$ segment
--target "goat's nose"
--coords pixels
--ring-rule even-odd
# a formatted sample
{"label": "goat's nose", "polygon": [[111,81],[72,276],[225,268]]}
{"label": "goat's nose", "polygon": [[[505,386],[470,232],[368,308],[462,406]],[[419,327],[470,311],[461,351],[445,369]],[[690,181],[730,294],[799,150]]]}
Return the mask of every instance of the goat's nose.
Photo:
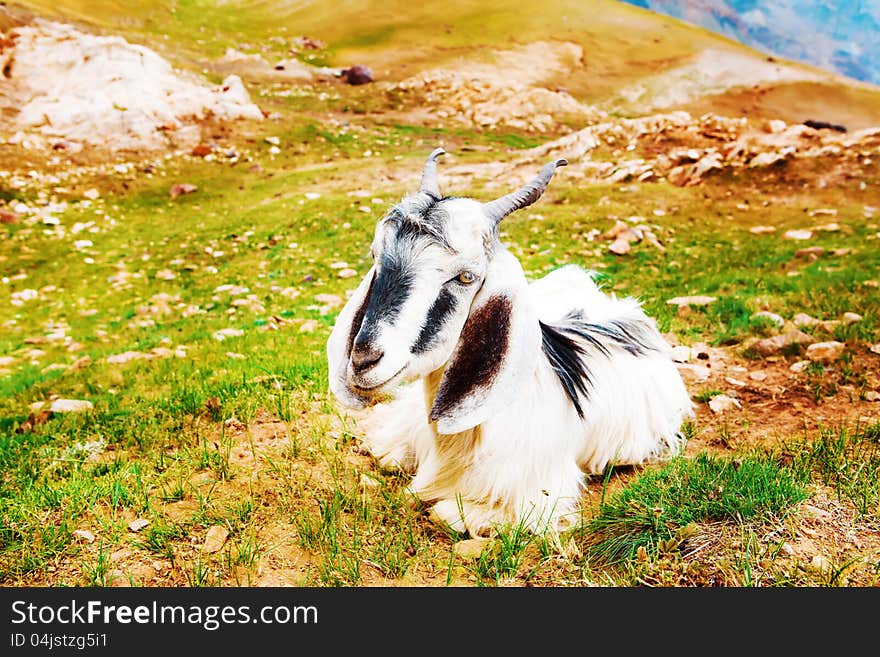
{"label": "goat's nose", "polygon": [[362,374],[378,364],[384,355],[384,352],[378,350],[370,345],[359,344],[355,343],[351,353],[351,361],[353,369],[356,374]]}

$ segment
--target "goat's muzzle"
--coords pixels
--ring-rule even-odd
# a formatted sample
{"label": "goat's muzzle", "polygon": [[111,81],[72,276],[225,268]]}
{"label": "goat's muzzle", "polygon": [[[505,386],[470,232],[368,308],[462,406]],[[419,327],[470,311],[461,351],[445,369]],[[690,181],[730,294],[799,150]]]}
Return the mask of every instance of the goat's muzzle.
{"label": "goat's muzzle", "polygon": [[367,344],[360,344],[356,342],[351,351],[351,363],[353,372],[359,376],[364,374],[376,366],[384,356],[384,352],[380,351],[371,345]]}

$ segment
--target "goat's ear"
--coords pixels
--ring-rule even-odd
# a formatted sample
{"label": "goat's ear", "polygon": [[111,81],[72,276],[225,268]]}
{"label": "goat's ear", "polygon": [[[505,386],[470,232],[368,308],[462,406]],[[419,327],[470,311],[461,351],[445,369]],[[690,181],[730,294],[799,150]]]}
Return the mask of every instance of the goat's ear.
{"label": "goat's ear", "polygon": [[369,399],[352,390],[348,384],[347,372],[352,346],[362,324],[370,299],[375,272],[372,267],[339,314],[327,343],[327,353],[329,369],[329,386],[334,395],[344,404],[352,408],[362,408],[369,404]]}
{"label": "goat's ear", "polygon": [[537,316],[528,296],[526,279],[517,260],[505,249],[494,256],[481,289],[473,301],[470,314],[463,328],[457,345],[446,367],[430,412],[430,420],[436,422],[439,434],[452,434],[470,429],[496,414],[504,411],[514,400],[522,386],[531,385],[531,376],[541,348],[541,338]]}

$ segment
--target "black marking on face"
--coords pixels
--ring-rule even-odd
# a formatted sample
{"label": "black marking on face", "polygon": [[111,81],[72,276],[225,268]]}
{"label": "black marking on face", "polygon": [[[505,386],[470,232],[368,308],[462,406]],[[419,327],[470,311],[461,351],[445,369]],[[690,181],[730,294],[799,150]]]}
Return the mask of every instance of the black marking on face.
{"label": "black marking on face", "polygon": [[581,401],[589,399],[589,390],[591,386],[590,373],[585,361],[591,348],[604,357],[610,357],[613,349],[621,349],[635,356],[661,349],[659,336],[649,323],[642,321],[631,321],[613,320],[602,323],[586,322],[580,310],[567,314],[558,324],[547,324],[539,322],[542,333],[542,348],[580,418],[584,417]]}
{"label": "black marking on face", "polygon": [[371,287],[371,293],[358,338],[358,342],[367,343],[376,337],[379,321],[391,323],[396,319],[412,290],[415,276],[412,268],[413,254],[409,248],[396,242],[391,248],[385,250],[381,257],[381,265],[378,269]]}
{"label": "black marking on face", "polygon": [[376,280],[375,271],[364,299],[361,305],[355,313],[348,338],[347,351],[350,354],[352,350],[355,340],[359,333],[369,304],[372,296],[373,287]]}
{"label": "black marking on face", "polygon": [[478,389],[490,387],[500,371],[502,364],[508,353],[512,307],[510,299],[504,296],[497,295],[489,298],[486,303],[472,313],[463,327],[460,340],[453,360],[446,370],[432,407],[430,417],[433,422],[449,411],[465,397]]}
{"label": "black marking on face", "polygon": [[426,352],[436,344],[436,336],[449,317],[456,309],[456,298],[449,290],[444,288],[440,292],[428,311],[425,321],[422,326],[419,336],[411,349],[411,353],[418,354]]}

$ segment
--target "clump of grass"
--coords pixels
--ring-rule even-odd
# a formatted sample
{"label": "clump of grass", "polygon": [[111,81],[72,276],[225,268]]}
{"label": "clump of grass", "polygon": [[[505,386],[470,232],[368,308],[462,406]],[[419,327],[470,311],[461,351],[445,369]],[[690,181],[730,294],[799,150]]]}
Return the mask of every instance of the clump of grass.
{"label": "clump of grass", "polygon": [[693,401],[700,403],[706,403],[716,396],[723,394],[723,391],[716,389],[709,390],[703,391],[693,396]]}
{"label": "clump of grass", "polygon": [[701,453],[693,459],[677,458],[658,470],[647,472],[603,504],[597,516],[585,525],[587,541],[585,554],[600,563],[615,564],[634,558],[641,548],[649,554],[656,554],[658,547],[675,539],[683,529],[694,523],[727,520],[761,519],[784,513],[789,508],[807,497],[806,489],[794,474],[769,459],[751,456],[736,460],[718,458]]}
{"label": "clump of grass", "polygon": [[788,448],[791,460],[789,467],[801,481],[807,483],[818,481],[834,489],[839,499],[850,501],[858,513],[880,515],[880,427],[880,423],[859,426],[853,431],[845,429],[822,429],[818,438],[811,441],[804,441]]}

